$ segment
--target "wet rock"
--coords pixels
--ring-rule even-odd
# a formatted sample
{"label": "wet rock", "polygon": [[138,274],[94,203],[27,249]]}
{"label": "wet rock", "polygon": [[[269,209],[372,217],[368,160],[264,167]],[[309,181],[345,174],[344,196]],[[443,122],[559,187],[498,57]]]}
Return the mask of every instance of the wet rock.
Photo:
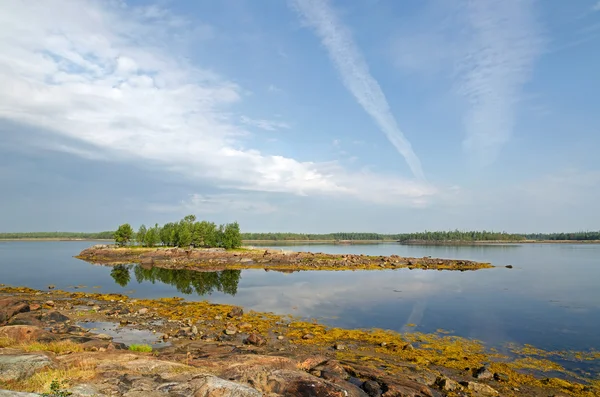
{"label": "wet rock", "polygon": [[228,325],[224,331],[224,333],[227,335],[235,335],[238,331],[236,327],[232,325]]}
{"label": "wet rock", "polygon": [[14,315],[7,323],[9,325],[23,325],[38,326],[40,327],[44,325],[41,320],[41,315],[37,312],[25,312]]}
{"label": "wet rock", "polygon": [[198,386],[196,391],[193,397],[262,397],[262,393],[248,386],[243,385],[212,376],[206,376],[199,381],[195,379],[194,381]]}
{"label": "wet rock", "polygon": [[57,311],[50,311],[43,315],[42,318],[44,320],[50,322],[62,323],[68,321],[69,317],[66,316]]}
{"label": "wet rock", "polygon": [[462,388],[460,384],[457,382],[451,379],[444,376],[441,376],[436,379],[435,385],[441,389],[441,390],[448,391],[454,391],[458,390]]}
{"label": "wet rock", "polygon": [[36,371],[53,366],[52,361],[46,356],[42,354],[21,354],[17,355],[0,355],[0,381],[5,382],[16,381],[26,379],[33,375]]}
{"label": "wet rock", "polygon": [[235,307],[226,315],[230,318],[239,317],[243,316],[244,313],[242,308],[240,307]]}
{"label": "wet rock", "polygon": [[21,325],[12,325],[10,326],[0,327],[0,337],[8,338],[13,340],[18,343],[34,341],[39,339],[43,336],[47,336],[49,334],[41,328],[35,326]]}
{"label": "wet rock", "polygon": [[369,396],[370,397],[380,397],[382,394],[382,390],[379,384],[376,382],[372,380],[368,380],[363,383],[361,387]]}
{"label": "wet rock", "polygon": [[475,396],[487,397],[496,396],[499,394],[497,390],[485,384],[475,382],[467,381],[463,382],[460,382],[460,384],[469,390],[473,392]]}
{"label": "wet rock", "polygon": [[302,339],[309,340],[314,338],[314,336],[315,335],[308,333],[304,335],[303,334]]}
{"label": "wet rock", "polygon": [[129,321],[125,319],[121,319],[119,322],[119,323],[121,326],[125,326],[129,324]]}
{"label": "wet rock", "polygon": [[496,381],[503,382],[507,382],[509,381],[509,377],[507,374],[501,373],[494,373],[494,378]]}
{"label": "wet rock", "polygon": [[504,267],[511,269],[514,267],[511,265],[507,265]]}
{"label": "wet rock", "polygon": [[247,344],[249,344],[257,346],[262,346],[266,344],[266,339],[260,335],[256,333],[253,333],[248,336],[244,342]]}
{"label": "wet rock", "polygon": [[477,369],[473,372],[473,377],[477,379],[484,380],[491,379],[495,376],[494,375],[487,367],[484,366]]}
{"label": "wet rock", "polygon": [[53,284],[49,285],[48,284],[48,289],[52,290],[56,288],[57,287]]}

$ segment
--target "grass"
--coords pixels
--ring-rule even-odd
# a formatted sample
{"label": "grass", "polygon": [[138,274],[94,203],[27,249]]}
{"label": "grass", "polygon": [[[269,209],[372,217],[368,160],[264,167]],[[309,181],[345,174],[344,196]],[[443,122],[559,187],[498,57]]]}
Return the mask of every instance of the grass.
{"label": "grass", "polygon": [[6,386],[13,390],[18,391],[38,393],[44,393],[51,389],[53,382],[57,382],[65,388],[68,388],[80,383],[89,381],[94,378],[97,374],[95,366],[85,365],[79,365],[74,367],[63,369],[50,369],[36,372],[33,376],[25,380],[14,382],[7,382]]}
{"label": "grass", "polygon": [[152,352],[153,349],[152,346],[145,344],[133,344],[129,346],[129,350],[131,351],[138,352],[143,352],[145,353]]}
{"label": "grass", "polygon": [[0,348],[13,348],[29,352],[37,352],[46,351],[54,353],[58,355],[76,352],[82,352],[83,348],[78,344],[68,340],[64,341],[58,341],[46,343],[36,342],[24,342],[19,343],[10,338],[2,337],[0,340]]}

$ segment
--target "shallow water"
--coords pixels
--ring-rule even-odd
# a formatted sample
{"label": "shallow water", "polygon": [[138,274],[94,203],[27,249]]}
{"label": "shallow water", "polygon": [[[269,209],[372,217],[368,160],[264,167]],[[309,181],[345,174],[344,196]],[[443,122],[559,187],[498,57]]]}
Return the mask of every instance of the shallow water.
{"label": "shallow water", "polygon": [[[363,328],[377,327],[401,331],[413,330],[427,332],[445,329],[461,336],[477,338],[491,345],[502,346],[507,342],[528,343],[540,348],[553,350],[572,349],[579,350],[600,349],[600,245],[541,244],[442,247],[436,246],[406,246],[395,244],[365,245],[297,245],[277,248],[306,251],[379,255],[426,256],[466,259],[490,262],[498,268],[467,272],[457,272],[403,269],[382,271],[308,272],[285,273],[257,270],[200,273],[159,269],[146,270],[133,265],[116,269],[91,264],[71,258],[93,242],[0,242],[0,283],[43,289],[54,283],[57,289],[120,293],[149,298],[180,296],[192,300],[208,299],[215,302],[237,304],[249,309],[316,318],[325,323],[337,326]],[[508,264],[514,265],[513,269],[503,268]]]}

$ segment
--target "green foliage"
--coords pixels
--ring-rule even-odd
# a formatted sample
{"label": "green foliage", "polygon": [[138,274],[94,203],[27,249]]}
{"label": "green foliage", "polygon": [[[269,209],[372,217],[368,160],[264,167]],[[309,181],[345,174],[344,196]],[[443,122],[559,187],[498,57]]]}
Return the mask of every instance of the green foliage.
{"label": "green foliage", "polygon": [[137,234],[136,235],[136,241],[141,245],[145,245],[145,240],[147,232],[147,229],[145,225],[143,223],[138,230]]}
{"label": "green foliage", "polygon": [[51,382],[50,388],[50,392],[44,393],[42,393],[42,396],[51,397],[67,397],[72,395],[72,393],[67,391],[63,389],[61,383],[57,380],[56,379]]}
{"label": "green foliage", "polygon": [[116,232],[115,230],[114,237],[115,241],[117,245],[123,246],[130,242],[132,238],[134,233],[132,228],[130,224],[126,223],[121,225],[120,225]]}
{"label": "green foliage", "polygon": [[129,346],[129,350],[131,351],[138,352],[152,352],[152,346],[144,344],[133,344]]}
{"label": "green foliage", "polygon": [[149,281],[153,283],[158,281],[173,286],[180,292],[186,294],[191,294],[194,292],[200,296],[212,294],[216,290],[231,295],[235,295],[241,275],[241,270],[226,270],[218,272],[201,272],[182,269],[167,269],[155,267],[146,269],[138,265],[134,266],[134,274],[138,283],[145,281]]}
{"label": "green foliage", "polygon": [[160,231],[159,231],[157,226],[153,227],[155,228],[149,228],[145,235],[144,245],[148,247],[153,247],[158,244],[160,235]]}
{"label": "green foliage", "polygon": [[115,280],[116,283],[123,287],[127,286],[130,281],[131,277],[129,271],[130,267],[126,265],[117,265],[113,267],[110,273],[111,277]]}
{"label": "green foliage", "polygon": [[228,249],[239,248],[242,244],[242,240],[240,232],[239,224],[236,222],[225,225],[223,233],[223,239],[222,243],[224,248]]}

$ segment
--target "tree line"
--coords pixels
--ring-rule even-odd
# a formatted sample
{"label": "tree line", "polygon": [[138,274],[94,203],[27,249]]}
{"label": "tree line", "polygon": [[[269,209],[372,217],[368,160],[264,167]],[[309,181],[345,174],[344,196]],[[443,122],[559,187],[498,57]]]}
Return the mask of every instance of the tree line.
{"label": "tree line", "polygon": [[122,246],[133,243],[146,247],[154,247],[159,245],[173,247],[186,247],[190,246],[210,248],[217,247],[228,249],[240,248],[242,241],[239,224],[236,222],[218,225],[212,222],[204,221],[197,221],[195,215],[188,215],[179,221],[167,223],[161,226],[157,224],[152,227],[146,227],[143,223],[135,233],[130,224],[121,224],[114,234],[114,239],[117,244]]}
{"label": "tree line", "polygon": [[96,239],[100,240],[105,239],[109,240],[113,239],[114,231],[106,231],[102,232],[95,232],[91,233],[77,232],[31,232],[9,233],[0,233],[0,239]]}
{"label": "tree line", "polygon": [[338,233],[316,234],[288,233],[242,233],[242,240],[287,241],[355,241],[360,240],[383,241],[397,241],[404,242],[413,240],[416,241],[510,241],[514,242],[526,240],[560,240],[575,241],[600,240],[600,231],[591,231],[571,233],[547,233],[525,234],[489,231],[463,231],[456,230],[452,231],[428,231],[411,233],[389,234],[367,233]]}

